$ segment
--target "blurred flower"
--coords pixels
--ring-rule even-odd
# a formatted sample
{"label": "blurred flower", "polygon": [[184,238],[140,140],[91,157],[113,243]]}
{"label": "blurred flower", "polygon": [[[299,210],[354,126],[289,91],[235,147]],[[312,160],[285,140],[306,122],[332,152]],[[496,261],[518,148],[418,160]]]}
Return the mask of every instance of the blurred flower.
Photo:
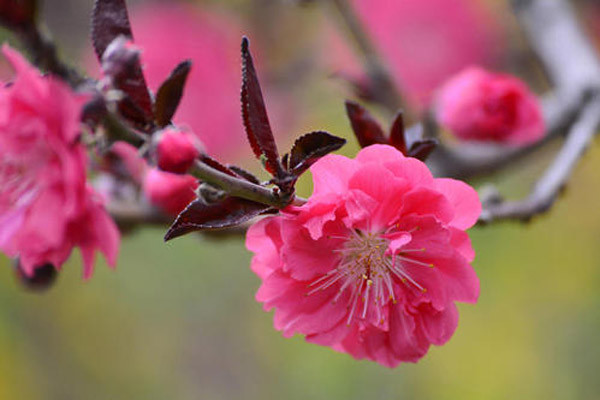
{"label": "blurred flower", "polygon": [[[473,63],[486,64],[494,62],[502,52],[504,46],[501,29],[495,17],[479,0],[353,0],[354,7],[401,92],[411,105],[417,108],[423,108],[430,102],[433,91],[447,78],[461,69]],[[343,73],[349,74],[360,84],[364,84],[364,79],[355,57],[351,53],[339,37],[331,34],[326,56],[336,63],[335,67]]]}
{"label": "blurred flower", "polygon": [[196,198],[195,190],[198,186],[198,182],[192,175],[181,175],[163,171],[153,168],[147,172],[144,179],[143,188],[145,196],[155,205],[159,207],[165,212],[175,216],[181,212],[188,204]]}
{"label": "blurred flower", "polygon": [[10,256],[19,258],[20,266],[25,274],[33,276],[36,268],[49,264],[59,269],[66,260],[74,247],[80,247],[84,263],[84,278],[90,277],[93,271],[95,250],[100,250],[104,254],[110,265],[114,265],[118,251],[119,235],[118,230],[104,208],[102,200],[86,183],[86,151],[79,141],[79,121],[83,98],[73,93],[65,84],[50,77],[43,77],[14,50],[4,46],[3,52],[16,70],[16,79],[13,84],[0,88],[0,249]]}
{"label": "blurred flower", "polygon": [[159,133],[158,139],[158,143],[156,147],[156,154],[158,167],[164,171],[182,174],[187,172],[190,168],[195,160],[199,155],[199,145],[198,141],[192,134],[172,129],[167,129]]}
{"label": "blurred flower", "polygon": [[218,156],[230,156],[236,153],[243,145],[245,141],[240,114],[239,95],[241,82],[239,52],[241,29],[235,21],[218,14],[200,11],[193,7],[180,4],[165,3],[164,5],[155,4],[132,10],[131,17],[136,45],[142,48],[142,60],[144,67],[144,73],[151,88],[155,91],[168,76],[176,65],[185,59],[192,60],[192,69],[188,78],[183,98],[175,116],[175,122],[190,126],[203,142],[209,153]]}
{"label": "blurred flower", "polygon": [[275,307],[274,326],[287,337],[300,332],[309,341],[348,353],[358,359],[367,358],[392,368],[403,361],[415,362],[425,355],[431,344],[441,345],[451,337],[457,325],[458,315],[454,301],[476,303],[479,291],[479,282],[470,264],[475,255],[465,230],[475,223],[482,208],[476,193],[469,185],[450,179],[434,179],[425,164],[413,158],[407,158],[391,146],[374,145],[361,150],[355,160],[335,155],[326,156],[311,168],[314,181],[314,192],[308,203],[300,207],[287,207],[280,216],[264,218],[249,229],[245,245],[255,254],[250,267],[263,281],[256,297],[267,310]]}
{"label": "blurred flower", "polygon": [[436,101],[436,110],[438,122],[462,140],[487,141],[515,145],[525,145],[539,140],[544,134],[545,126],[541,109],[537,99],[523,82],[512,76],[501,74],[495,74],[476,67],[470,67],[451,79],[441,88]]}

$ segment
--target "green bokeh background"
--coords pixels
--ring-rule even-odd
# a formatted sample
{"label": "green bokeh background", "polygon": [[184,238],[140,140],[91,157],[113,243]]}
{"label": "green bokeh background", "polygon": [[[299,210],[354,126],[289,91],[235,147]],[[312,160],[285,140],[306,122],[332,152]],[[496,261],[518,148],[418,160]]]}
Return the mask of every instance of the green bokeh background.
{"label": "green bokeh background", "polygon": [[[474,264],[481,281],[481,296],[478,305],[460,305],[460,324],[453,339],[443,347],[434,347],[419,364],[405,364],[393,370],[304,342],[302,338],[285,339],[272,328],[272,316],[253,300],[260,281],[248,268],[251,255],[245,250],[242,238],[220,240],[192,235],[163,244],[164,229],[146,227],[123,239],[118,268],[112,271],[101,261],[92,280],[82,283],[78,254],[67,263],[54,288],[43,294],[26,293],[15,280],[9,260],[0,257],[0,399],[323,399],[597,399],[600,395],[600,212],[599,208],[600,150],[596,143],[583,159],[565,193],[551,213],[527,225],[505,224],[473,229],[471,235],[477,254]],[[348,138],[349,130],[342,111],[339,88],[320,78],[312,79],[299,97],[309,105],[305,120],[298,123],[300,129],[324,128]],[[545,154],[531,166],[519,166],[496,178],[502,189],[516,195],[522,194],[549,159]],[[343,151],[350,156],[357,151],[353,144]],[[309,184],[305,180],[300,191],[309,194]],[[319,99],[319,105],[311,104],[309,94]]]}

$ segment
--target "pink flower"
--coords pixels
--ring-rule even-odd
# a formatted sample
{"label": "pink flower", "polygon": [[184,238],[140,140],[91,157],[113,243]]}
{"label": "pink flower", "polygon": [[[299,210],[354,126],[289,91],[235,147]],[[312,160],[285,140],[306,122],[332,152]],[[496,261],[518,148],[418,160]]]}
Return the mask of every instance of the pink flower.
{"label": "pink flower", "polygon": [[198,182],[192,175],[182,175],[166,172],[153,168],[148,171],[144,179],[143,188],[145,196],[155,205],[168,214],[176,216],[192,201],[196,198],[195,190],[198,186]]}
{"label": "pink flower", "polygon": [[402,362],[415,362],[425,355],[431,344],[442,345],[452,336],[459,320],[455,301],[475,303],[479,292],[479,282],[470,264],[475,255],[465,230],[475,224],[481,209],[477,194],[469,185],[450,179],[434,179],[425,164],[413,158],[407,158],[391,146],[374,145],[361,150],[355,160],[336,155],[327,155],[313,166],[314,194],[302,207],[288,207],[280,215],[263,219],[249,229],[246,242],[247,248],[256,253],[250,267],[263,281],[256,297],[267,310],[275,308],[274,325],[287,337],[300,332],[309,341],[348,353],[358,359],[366,358],[392,368]]}
{"label": "pink flower", "polygon": [[160,133],[158,139],[158,143],[156,147],[157,163],[160,169],[169,172],[182,174],[187,172],[190,168],[195,160],[199,155],[199,144],[197,139],[191,134],[171,129],[167,129]]}
{"label": "pink flower", "polygon": [[[493,63],[502,52],[503,46],[502,31],[494,15],[479,0],[353,0],[354,8],[372,39],[401,92],[414,107],[422,108],[428,104],[434,91],[443,81],[463,68],[474,63],[484,64]],[[331,48],[327,48],[327,58],[334,58],[339,56],[338,67],[354,75],[360,70],[355,60],[338,40],[332,37]]]}
{"label": "pink flower", "polygon": [[95,250],[102,252],[110,264],[114,265],[118,251],[119,235],[118,230],[104,208],[102,200],[86,183],[86,152],[79,140],[79,120],[83,98],[73,93],[65,84],[50,77],[43,77],[15,51],[5,46],[2,51],[16,70],[16,79],[13,85],[0,88],[0,249],[11,257],[18,257],[24,273],[31,276],[36,268],[49,263],[58,269],[66,261],[74,247],[80,247],[84,262],[84,278],[90,277],[93,271]]}
{"label": "pink flower", "polygon": [[159,86],[169,75],[175,66],[186,58],[192,60],[192,67],[181,103],[175,116],[175,122],[190,126],[202,141],[210,153],[219,156],[232,156],[243,145],[245,138],[240,117],[239,94],[241,78],[239,70],[239,44],[241,36],[241,28],[232,20],[218,14],[200,11],[193,7],[180,4],[166,3],[163,5],[154,4],[150,6],[133,8],[131,13],[132,25],[136,45],[143,49],[142,54],[145,75],[151,88],[156,92]]}
{"label": "pink flower", "polygon": [[446,128],[459,138],[465,140],[497,142],[512,145],[524,145],[537,141],[544,135],[545,127],[541,108],[536,98],[524,83],[512,76],[501,74],[495,74],[476,67],[472,67],[463,71],[451,79],[439,91],[436,107],[437,118],[441,125]]}

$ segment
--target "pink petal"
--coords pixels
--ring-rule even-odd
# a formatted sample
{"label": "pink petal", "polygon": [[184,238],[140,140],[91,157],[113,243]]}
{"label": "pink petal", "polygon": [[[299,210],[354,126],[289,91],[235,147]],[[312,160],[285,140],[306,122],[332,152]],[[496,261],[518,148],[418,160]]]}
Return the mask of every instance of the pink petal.
{"label": "pink petal", "polygon": [[463,230],[467,229],[475,224],[481,212],[481,203],[477,193],[472,187],[461,181],[445,178],[435,179],[435,186],[450,202],[454,208],[454,217],[450,223],[450,225]]}

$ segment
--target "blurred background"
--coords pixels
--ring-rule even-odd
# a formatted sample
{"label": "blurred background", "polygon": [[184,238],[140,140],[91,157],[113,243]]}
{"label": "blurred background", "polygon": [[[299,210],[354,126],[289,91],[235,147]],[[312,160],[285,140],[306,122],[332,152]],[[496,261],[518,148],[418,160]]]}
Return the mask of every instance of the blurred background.
{"label": "blurred background", "polygon": [[[83,282],[77,253],[65,266],[53,288],[43,294],[26,292],[15,279],[10,260],[0,257],[0,399],[307,399],[595,399],[600,398],[600,346],[600,214],[599,210],[600,150],[594,145],[583,159],[563,196],[551,213],[525,225],[510,223],[472,229],[471,235],[477,255],[474,265],[481,280],[481,296],[478,305],[460,305],[461,320],[454,338],[443,347],[434,347],[419,364],[404,364],[393,370],[304,342],[302,338],[284,339],[272,326],[272,316],[253,300],[260,281],[249,269],[250,253],[245,250],[243,238],[216,239],[195,234],[163,244],[164,228],[141,228],[124,237],[117,270],[111,270],[101,261],[92,280]],[[210,151],[228,162],[237,162],[257,172],[256,162],[247,157],[241,121],[237,115],[239,83],[239,43],[242,32],[250,36],[280,149],[287,149],[299,134],[320,128],[351,139],[342,100],[354,97],[345,80],[360,79],[360,65],[332,10],[320,5],[271,0],[198,1],[181,4],[171,2],[130,1],[133,27],[147,64],[146,75],[154,89],[180,59],[193,58],[195,68],[177,120],[201,132]],[[416,120],[440,82],[467,65],[478,64],[519,75],[541,94],[548,86],[524,45],[516,23],[504,2],[477,0],[426,0],[378,1],[354,1],[406,100],[411,120]],[[96,71],[88,37],[92,0],[45,0],[43,16],[63,55],[93,75]],[[520,163],[491,178],[503,192],[522,197],[551,158],[555,147],[536,155],[534,162]],[[595,2],[574,2],[589,36],[600,39],[600,6]],[[353,157],[358,148],[352,140],[341,152]],[[310,179],[303,179],[299,194],[310,194]],[[386,112],[372,107],[375,114],[389,121]],[[403,5],[393,16],[394,3]]]}

